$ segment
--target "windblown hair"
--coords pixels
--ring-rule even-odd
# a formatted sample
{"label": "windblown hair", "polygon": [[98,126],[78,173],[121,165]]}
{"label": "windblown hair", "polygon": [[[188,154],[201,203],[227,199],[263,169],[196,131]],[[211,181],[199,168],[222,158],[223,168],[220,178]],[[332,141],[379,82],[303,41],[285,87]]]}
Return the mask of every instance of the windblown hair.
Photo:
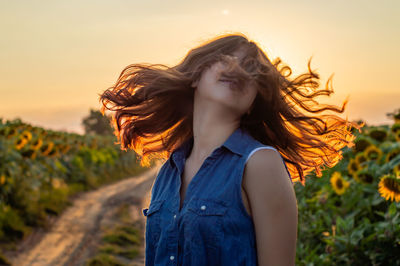
{"label": "windblown hair", "polygon": [[[343,119],[333,114],[311,115],[325,111],[343,112],[348,100],[346,99],[341,108],[333,105],[321,105],[314,98],[320,95],[329,95],[334,91],[329,86],[332,76],[328,79],[325,89],[319,89],[319,75],[311,70],[310,65],[311,57],[308,63],[309,73],[302,74],[294,78],[290,78],[292,72],[289,66],[283,65],[279,56],[272,63],[254,41],[250,41],[245,35],[238,33],[218,36],[189,51],[178,65],[171,67],[161,64],[132,64],[123,69],[115,85],[104,91],[99,97],[102,104],[101,112],[104,116],[105,108],[114,112],[111,123],[122,149],[132,149],[139,155],[141,166],[149,166],[152,159],[167,159],[173,151],[189,138],[193,136],[193,114],[194,88],[191,86],[192,82],[200,78],[202,71],[216,62],[225,62],[229,68],[221,74],[237,82],[240,88],[247,81],[255,83],[258,91],[249,114],[244,114],[240,121],[240,127],[246,130],[257,140],[264,144],[273,146],[282,154],[294,181],[300,181],[305,186],[305,173],[315,169],[318,177],[322,176],[320,167],[324,165],[332,167],[343,157],[341,149],[345,146],[352,147],[354,138],[352,127],[360,130],[361,125]],[[242,47],[246,49],[246,56],[239,63],[230,59],[233,52]]]}

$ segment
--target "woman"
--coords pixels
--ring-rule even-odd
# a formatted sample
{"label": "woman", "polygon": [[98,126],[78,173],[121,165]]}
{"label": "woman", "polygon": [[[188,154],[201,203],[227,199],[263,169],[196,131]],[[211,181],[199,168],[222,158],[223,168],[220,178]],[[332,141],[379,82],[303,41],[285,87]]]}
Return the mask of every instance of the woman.
{"label": "woman", "polygon": [[[249,40],[245,35],[239,33],[219,36],[191,50],[179,64],[173,67],[157,64],[133,64],[124,69],[115,85],[101,95],[103,115],[105,108],[115,112],[113,126],[123,149],[132,148],[140,157],[142,166],[149,165],[152,158],[166,158],[152,187],[150,206],[142,211],[146,217],[146,265],[294,265],[296,253],[297,225],[297,204],[292,180],[298,180],[305,186],[304,173],[315,169],[320,177],[322,164],[332,167],[341,157],[340,149],[346,145],[351,147],[354,137],[349,129],[359,126],[333,115],[310,116],[304,112],[318,113],[327,110],[343,113],[346,101],[341,109],[331,105],[311,108],[318,105],[314,98],[319,95],[329,95],[332,91],[328,89],[318,90],[318,75],[312,71],[289,80],[291,70],[288,66],[281,67],[279,58],[272,63],[255,42]],[[111,101],[113,108],[106,107]]]}

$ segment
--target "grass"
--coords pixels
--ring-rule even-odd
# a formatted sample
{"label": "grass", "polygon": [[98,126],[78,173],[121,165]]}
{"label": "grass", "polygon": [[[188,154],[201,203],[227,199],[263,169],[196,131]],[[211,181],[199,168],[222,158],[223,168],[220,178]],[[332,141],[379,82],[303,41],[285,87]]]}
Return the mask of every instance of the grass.
{"label": "grass", "polygon": [[125,203],[118,207],[115,216],[116,220],[113,226],[105,231],[101,236],[101,242],[94,256],[86,261],[86,266],[105,265],[127,265],[126,262],[135,258],[139,255],[141,242],[140,231],[130,217],[129,208],[129,204]]}

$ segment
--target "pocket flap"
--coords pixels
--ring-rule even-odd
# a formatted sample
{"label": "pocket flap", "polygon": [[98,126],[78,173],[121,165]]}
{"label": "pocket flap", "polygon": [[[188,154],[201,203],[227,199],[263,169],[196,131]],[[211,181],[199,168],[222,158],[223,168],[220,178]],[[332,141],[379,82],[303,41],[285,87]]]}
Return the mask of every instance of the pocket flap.
{"label": "pocket flap", "polygon": [[195,212],[200,215],[224,215],[228,208],[227,204],[223,201],[216,199],[207,199],[193,198],[191,202],[189,204],[188,209],[189,209]]}
{"label": "pocket flap", "polygon": [[[160,208],[162,204],[165,201],[163,200],[156,200],[151,202],[148,209],[143,210],[143,212],[147,212],[145,214],[145,216],[148,216],[155,212],[157,212]],[[148,211],[145,211],[146,210]]]}

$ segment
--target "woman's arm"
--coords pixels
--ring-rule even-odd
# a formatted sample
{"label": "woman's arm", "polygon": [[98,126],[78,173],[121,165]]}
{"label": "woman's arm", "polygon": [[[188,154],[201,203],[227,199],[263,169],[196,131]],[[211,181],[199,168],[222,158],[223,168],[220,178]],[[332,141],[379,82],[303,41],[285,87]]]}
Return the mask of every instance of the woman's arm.
{"label": "woman's arm", "polygon": [[296,197],[294,189],[279,153],[275,150],[261,149],[254,153],[247,162],[243,177],[243,186],[248,196],[256,232],[256,236],[258,260],[260,266],[290,266],[295,265],[297,233],[298,213]]}

